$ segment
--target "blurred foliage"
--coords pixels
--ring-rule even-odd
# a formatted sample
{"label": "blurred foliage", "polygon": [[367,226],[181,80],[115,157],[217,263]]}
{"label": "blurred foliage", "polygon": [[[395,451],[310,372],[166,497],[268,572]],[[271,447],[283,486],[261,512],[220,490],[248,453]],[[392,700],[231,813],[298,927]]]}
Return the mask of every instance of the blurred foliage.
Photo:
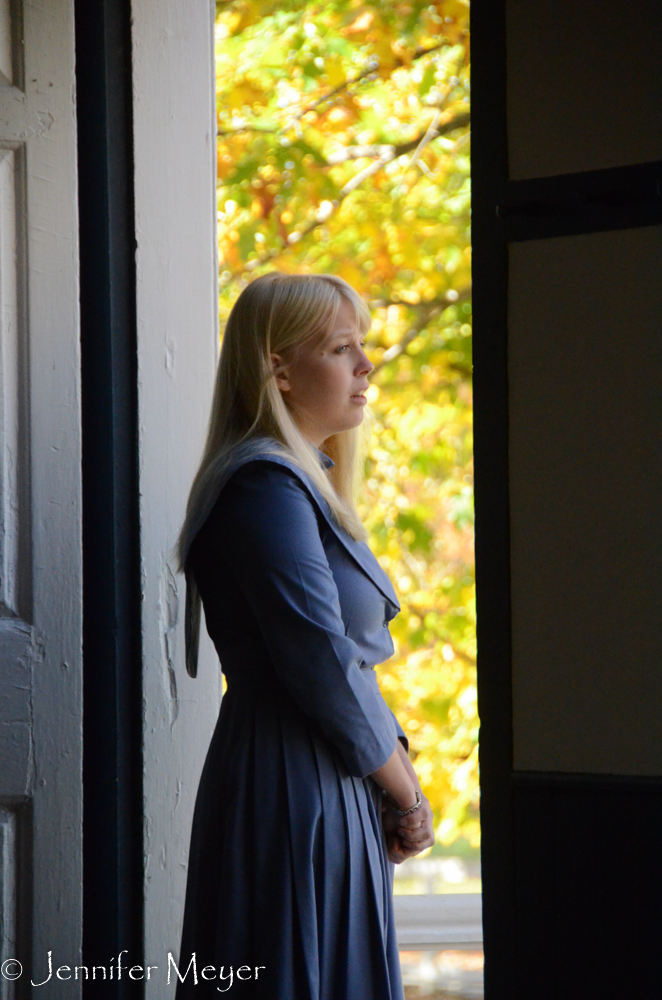
{"label": "blurred foliage", "polygon": [[362,510],[376,555],[398,588],[403,610],[392,626],[397,654],[379,670],[382,691],[409,735],[416,770],[434,809],[441,841],[448,844],[461,835],[475,846],[479,838],[473,546],[471,368],[469,89],[468,2],[401,0],[232,0],[217,3],[218,199],[221,319],[250,278],[273,268],[292,273],[332,272],[343,277],[363,294],[374,315],[367,348],[375,366],[369,398],[376,419]]}

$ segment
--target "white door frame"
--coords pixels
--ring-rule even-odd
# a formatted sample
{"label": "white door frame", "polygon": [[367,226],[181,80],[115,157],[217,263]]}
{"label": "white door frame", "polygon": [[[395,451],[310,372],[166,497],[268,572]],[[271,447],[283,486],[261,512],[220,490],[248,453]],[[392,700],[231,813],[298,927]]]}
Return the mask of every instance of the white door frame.
{"label": "white door frame", "polygon": [[184,514],[189,487],[200,458],[209,411],[218,350],[216,195],[215,191],[216,133],[213,0],[132,0],[137,324],[138,347],[144,729],[145,875],[145,963],[159,966],[146,985],[146,996],[161,1000],[175,990],[173,981],[168,989],[164,975],[168,951],[178,958],[192,809],[201,769],[220,704],[221,678],[217,658],[206,636],[201,649],[199,676],[194,680],[186,675],[184,660],[184,583],[175,570],[173,549]]}

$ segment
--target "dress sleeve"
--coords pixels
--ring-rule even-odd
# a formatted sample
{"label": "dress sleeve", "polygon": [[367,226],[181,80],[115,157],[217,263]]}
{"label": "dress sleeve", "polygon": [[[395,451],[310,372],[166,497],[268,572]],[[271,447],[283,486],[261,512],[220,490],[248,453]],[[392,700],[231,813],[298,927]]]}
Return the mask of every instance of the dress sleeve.
{"label": "dress sleeve", "polygon": [[359,647],[345,634],[337,588],[323,546],[313,501],[299,477],[287,468],[271,461],[257,461],[244,464],[232,477],[220,495],[213,516],[219,518],[223,550],[252,609],[277,674],[302,709],[319,724],[327,738],[339,749],[352,776],[365,777],[381,767],[393,753],[398,735],[397,723],[378,689],[360,669],[363,659]]}
{"label": "dress sleeve", "polygon": [[404,732],[394,713],[390,712],[392,713],[396,728],[396,733],[397,737],[403,745],[406,751],[409,752],[409,743],[408,738]]}

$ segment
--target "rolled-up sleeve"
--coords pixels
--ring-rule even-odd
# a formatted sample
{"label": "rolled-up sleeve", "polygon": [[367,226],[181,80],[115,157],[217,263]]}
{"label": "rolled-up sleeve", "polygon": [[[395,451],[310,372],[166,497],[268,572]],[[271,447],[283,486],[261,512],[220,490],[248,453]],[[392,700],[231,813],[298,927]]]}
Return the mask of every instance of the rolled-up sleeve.
{"label": "rolled-up sleeve", "polygon": [[223,548],[258,624],[264,642],[280,680],[307,715],[318,723],[327,738],[338,748],[351,775],[365,777],[381,767],[393,753],[398,736],[405,736],[376,686],[361,670],[362,658],[360,649],[345,633],[336,585],[322,544],[315,506],[303,483],[293,471],[272,461],[253,461],[242,466],[232,477],[218,500],[214,516],[221,518]]}
{"label": "rolled-up sleeve", "polygon": [[409,743],[408,738],[404,732],[394,713],[392,713],[396,728],[396,733],[397,737],[403,745],[406,751],[410,750],[409,749]]}

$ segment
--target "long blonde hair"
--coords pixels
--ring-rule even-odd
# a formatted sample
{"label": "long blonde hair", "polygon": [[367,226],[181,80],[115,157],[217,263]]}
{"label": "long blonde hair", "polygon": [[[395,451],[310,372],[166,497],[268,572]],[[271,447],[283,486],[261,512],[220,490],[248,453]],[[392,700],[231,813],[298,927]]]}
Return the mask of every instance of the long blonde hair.
{"label": "long blonde hair", "polygon": [[366,429],[357,428],[333,435],[323,443],[322,450],[336,463],[328,473],[321,467],[316,450],[300,431],[276,383],[270,354],[277,353],[287,364],[301,345],[322,337],[330,329],[343,302],[352,305],[358,330],[365,333],[371,324],[369,310],[357,292],[341,278],[331,275],[290,275],[273,271],[252,281],[240,294],[227,321],[217,373],[207,437],[202,459],[191,488],[185,519],[178,539],[177,552],[180,569],[184,569],[191,543],[209,514],[218,496],[218,485],[236,447],[254,437],[271,438],[271,448],[285,455],[304,471],[328,503],[335,518],[358,541],[367,537],[355,506],[363,465]]}

